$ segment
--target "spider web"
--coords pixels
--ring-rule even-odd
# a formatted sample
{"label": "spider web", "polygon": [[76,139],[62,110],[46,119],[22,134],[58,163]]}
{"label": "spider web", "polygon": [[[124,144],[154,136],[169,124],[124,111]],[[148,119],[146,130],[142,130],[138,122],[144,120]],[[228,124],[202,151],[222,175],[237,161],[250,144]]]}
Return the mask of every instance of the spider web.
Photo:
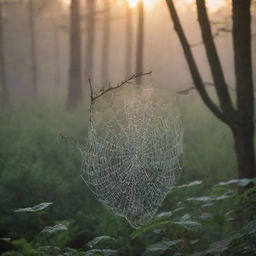
{"label": "spider web", "polygon": [[87,146],[79,148],[83,158],[81,175],[84,180],[91,190],[102,203],[116,214],[125,217],[132,226],[136,228],[146,224],[151,221],[165,197],[170,190],[175,184],[176,178],[181,168],[180,161],[180,157],[182,153],[182,147],[183,135],[179,116],[173,105],[168,101],[161,98],[157,97],[152,88],[141,89],[128,86],[124,88],[120,88],[97,99],[92,106],[91,111],[90,124],[87,142]]}

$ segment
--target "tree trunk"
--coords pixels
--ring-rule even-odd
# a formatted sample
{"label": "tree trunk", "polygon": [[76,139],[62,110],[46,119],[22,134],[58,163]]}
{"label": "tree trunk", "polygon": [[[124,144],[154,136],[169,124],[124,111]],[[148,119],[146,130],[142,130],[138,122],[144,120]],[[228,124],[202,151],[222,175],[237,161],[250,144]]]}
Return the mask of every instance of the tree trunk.
{"label": "tree trunk", "polygon": [[78,103],[82,100],[82,96],[81,75],[81,39],[80,16],[80,3],[79,5],[80,0],[72,0],[71,3],[70,27],[71,31],[70,32],[70,58],[69,81],[69,86],[67,103],[67,107],[68,109],[72,109],[76,107]]}
{"label": "tree trunk", "polygon": [[234,130],[233,131],[234,138],[235,142],[235,150],[237,161],[238,168],[239,172],[239,178],[254,178],[255,176],[255,167],[254,146],[253,140],[254,134],[254,130],[251,125],[250,127],[240,127]]}
{"label": "tree trunk", "polygon": [[30,67],[31,75],[31,86],[33,91],[33,95],[34,99],[37,99],[38,95],[38,89],[37,72],[37,68],[36,49],[35,28],[35,19],[34,0],[29,0],[28,4],[29,22],[29,31],[30,37],[29,35],[30,43],[30,52],[31,64],[30,62],[31,68]]}
{"label": "tree trunk", "polygon": [[103,84],[105,84],[109,82],[109,52],[110,34],[110,24],[111,26],[110,19],[110,0],[104,0],[104,9],[105,9],[103,21],[103,31],[102,50],[102,76]]}
{"label": "tree trunk", "polygon": [[126,2],[126,19],[125,17],[126,23],[126,33],[125,58],[125,77],[127,78],[131,76],[132,70],[132,12],[130,7],[129,6],[128,2]]}
{"label": "tree trunk", "polygon": [[85,81],[89,81],[88,80],[90,77],[92,80],[93,71],[93,55],[94,51],[95,35],[95,0],[87,0],[88,15],[87,18],[87,32],[86,43],[85,70]]}
{"label": "tree trunk", "polygon": [[54,72],[55,80],[55,84],[56,92],[58,92],[60,85],[60,52],[59,37],[59,33],[58,28],[56,24],[54,24],[53,26],[54,32],[53,30],[54,36],[54,64],[55,68]]}
{"label": "tree trunk", "polygon": [[254,96],[252,66],[251,41],[251,16],[250,12],[251,4],[251,0],[232,0],[233,14],[233,34],[234,54],[234,58],[236,82],[237,106],[238,115],[237,120],[237,127],[235,127],[234,135],[235,139],[235,145],[237,157],[239,173],[239,178],[251,178],[255,177],[255,155],[253,142],[254,136]]}
{"label": "tree trunk", "polygon": [[197,4],[198,18],[201,29],[202,35],[206,50],[208,61],[212,74],[217,95],[221,106],[219,107],[212,101],[204,86],[198,67],[196,63],[191,49],[180,22],[173,0],[166,0],[174,26],[182,46],[195,86],[204,102],[207,106],[217,117],[231,128],[234,138],[239,178],[255,178],[255,165],[254,136],[254,95],[252,74],[251,45],[251,16],[250,12],[251,0],[232,0],[233,12],[233,28],[234,58],[235,73],[236,79],[237,108],[234,107],[228,93],[228,87],[225,81],[223,72],[212,35],[209,19],[207,15],[205,4],[205,0],[196,0]]}
{"label": "tree trunk", "polygon": [[[138,24],[137,39],[137,43],[136,62],[136,73],[144,72],[143,71],[143,56],[144,38],[144,6],[143,1],[140,1],[138,4]],[[135,81],[136,81],[137,84],[141,84],[142,82],[142,76],[138,76]]]}
{"label": "tree trunk", "polygon": [[0,99],[2,107],[5,108],[9,105],[9,96],[7,88],[6,78],[5,67],[5,63],[4,48],[3,29],[3,25],[2,8],[2,4],[0,1],[0,73],[1,81],[0,79],[1,87],[1,91],[0,93],[1,99]]}

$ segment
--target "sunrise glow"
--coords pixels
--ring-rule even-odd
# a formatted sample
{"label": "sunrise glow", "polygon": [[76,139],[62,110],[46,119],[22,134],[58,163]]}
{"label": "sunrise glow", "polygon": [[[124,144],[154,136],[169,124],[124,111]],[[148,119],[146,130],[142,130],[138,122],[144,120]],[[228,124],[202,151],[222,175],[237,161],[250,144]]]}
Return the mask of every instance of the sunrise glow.
{"label": "sunrise glow", "polygon": [[135,8],[140,1],[143,1],[145,8],[149,10],[153,9],[157,3],[161,1],[162,0],[128,0],[128,3],[131,8]]}
{"label": "sunrise glow", "polygon": [[[206,4],[207,8],[210,12],[215,12],[217,11],[226,5],[226,0],[206,0]],[[182,4],[182,1],[186,3],[184,4],[191,4],[197,2],[194,0],[179,0],[180,4]]]}
{"label": "sunrise glow", "polygon": [[[156,6],[156,4],[160,2],[162,0],[127,0],[130,7],[131,8],[135,8],[140,1],[143,1],[144,5],[146,9],[151,10]],[[221,8],[226,5],[226,0],[206,0],[206,4],[209,11],[211,12],[215,12],[219,10]],[[176,0],[179,4],[180,5],[192,4],[195,3],[195,0]]]}

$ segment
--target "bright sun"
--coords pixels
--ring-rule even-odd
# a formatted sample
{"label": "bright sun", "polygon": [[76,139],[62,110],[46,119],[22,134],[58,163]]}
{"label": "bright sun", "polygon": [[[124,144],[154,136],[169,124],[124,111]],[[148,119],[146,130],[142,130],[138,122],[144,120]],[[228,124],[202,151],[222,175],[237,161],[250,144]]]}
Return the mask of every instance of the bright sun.
{"label": "bright sun", "polygon": [[135,8],[140,1],[143,1],[145,8],[151,10],[149,9],[153,9],[156,4],[162,0],[128,0],[128,3],[131,8]]}
{"label": "bright sun", "polygon": [[[127,0],[129,5],[131,8],[135,8],[140,1],[143,1],[146,9],[153,9],[156,4],[162,0]],[[207,7],[211,12],[215,12],[219,10],[221,7],[225,6],[226,2],[226,0],[206,0]],[[184,4],[191,4],[195,2],[195,0],[179,0],[180,2],[184,2]]]}

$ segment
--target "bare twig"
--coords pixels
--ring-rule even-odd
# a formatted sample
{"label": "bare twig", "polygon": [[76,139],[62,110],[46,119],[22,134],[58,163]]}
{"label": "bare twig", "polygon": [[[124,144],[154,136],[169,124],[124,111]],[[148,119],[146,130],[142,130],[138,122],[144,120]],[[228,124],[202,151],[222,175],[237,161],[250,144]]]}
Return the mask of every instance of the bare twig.
{"label": "bare twig", "polygon": [[128,83],[132,80],[136,78],[141,76],[148,75],[152,74],[152,71],[148,72],[142,73],[144,72],[136,73],[134,74],[127,79],[121,82],[115,86],[111,86],[110,83],[107,88],[104,88],[104,87],[97,92],[95,93],[93,93],[92,84],[90,79],[89,78],[90,95],[91,105],[93,104],[95,100],[96,100],[100,97],[111,91],[115,89],[117,89]]}
{"label": "bare twig", "polygon": [[[218,37],[219,36],[221,32],[227,33],[231,33],[232,31],[233,30],[225,27],[219,27],[214,33],[212,36],[214,38]],[[190,44],[190,47],[195,47],[201,45],[202,45],[205,43],[202,41],[192,44]]]}
{"label": "bare twig", "polygon": [[[177,94],[188,95],[190,91],[194,90],[195,89],[197,88],[195,86],[191,86],[193,87],[190,87],[186,89],[181,90],[176,92]],[[204,85],[211,86],[215,86],[214,83],[209,82],[205,82],[207,83],[204,83]]]}
{"label": "bare twig", "polygon": [[90,98],[92,104],[93,98],[93,92],[91,79],[89,77],[88,82],[89,80],[90,94]]}

